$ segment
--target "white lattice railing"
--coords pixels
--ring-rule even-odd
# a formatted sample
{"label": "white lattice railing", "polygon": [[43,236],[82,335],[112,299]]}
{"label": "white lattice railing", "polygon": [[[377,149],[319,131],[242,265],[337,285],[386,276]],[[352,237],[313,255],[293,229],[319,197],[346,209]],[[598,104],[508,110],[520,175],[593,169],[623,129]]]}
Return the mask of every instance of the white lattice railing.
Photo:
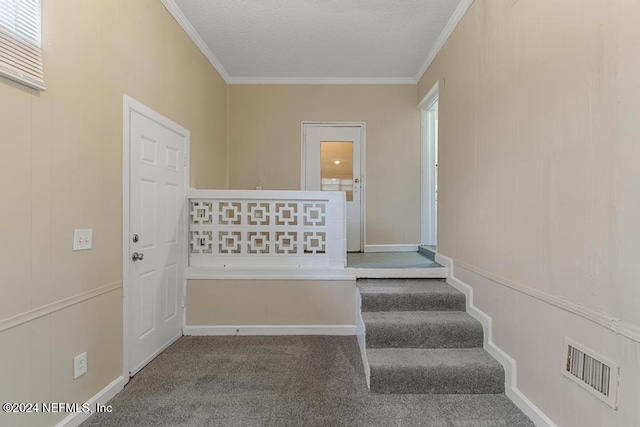
{"label": "white lattice railing", "polygon": [[189,194],[189,265],[193,267],[273,268],[344,268],[346,263],[346,208],[344,192],[298,191],[203,190],[190,189]]}

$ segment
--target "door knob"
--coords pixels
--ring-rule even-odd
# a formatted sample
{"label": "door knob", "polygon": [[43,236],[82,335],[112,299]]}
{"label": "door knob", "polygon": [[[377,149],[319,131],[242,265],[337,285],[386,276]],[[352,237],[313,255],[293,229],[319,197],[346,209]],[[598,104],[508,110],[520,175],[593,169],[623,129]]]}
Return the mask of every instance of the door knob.
{"label": "door knob", "polygon": [[132,255],[132,261],[136,261],[143,260],[144,258],[144,254],[139,252],[134,252]]}
{"label": "door knob", "polygon": [[359,178],[355,178],[354,181],[356,184],[360,182],[360,179]]}

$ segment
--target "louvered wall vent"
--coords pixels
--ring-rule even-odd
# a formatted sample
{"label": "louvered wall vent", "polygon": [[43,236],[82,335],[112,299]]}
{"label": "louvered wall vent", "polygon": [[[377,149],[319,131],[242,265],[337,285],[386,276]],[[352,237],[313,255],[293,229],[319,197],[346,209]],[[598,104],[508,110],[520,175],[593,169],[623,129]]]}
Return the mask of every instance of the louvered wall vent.
{"label": "louvered wall vent", "polygon": [[619,369],[618,365],[612,362],[570,339],[565,337],[565,364],[563,368],[563,374],[568,378],[575,382],[606,403],[613,408],[617,410],[617,394]]}

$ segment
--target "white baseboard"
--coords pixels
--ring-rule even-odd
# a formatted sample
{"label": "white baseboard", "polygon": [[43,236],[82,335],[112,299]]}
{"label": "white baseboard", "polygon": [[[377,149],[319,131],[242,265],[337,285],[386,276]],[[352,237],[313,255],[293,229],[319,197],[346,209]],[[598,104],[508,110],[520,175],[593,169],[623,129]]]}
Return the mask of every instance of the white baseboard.
{"label": "white baseboard", "polygon": [[440,254],[435,254],[435,261],[447,268],[448,272],[447,282],[466,296],[466,300],[467,312],[481,323],[483,327],[484,337],[484,349],[503,366],[505,373],[505,393],[514,403],[520,410],[532,420],[536,426],[543,426],[554,427],[557,425],[548,417],[517,388],[517,362],[493,342],[492,337],[492,318],[475,306],[473,300],[473,288],[455,277],[454,264],[453,259]]}
{"label": "white baseboard", "polygon": [[368,388],[370,388],[370,369],[366,352],[366,337],[365,326],[362,314],[361,301],[362,301],[359,289],[356,287],[356,336],[360,351],[362,359],[365,372],[366,383]]}
{"label": "white baseboard", "polygon": [[364,252],[367,253],[395,252],[417,252],[418,250],[419,244],[400,244],[378,245],[364,245]]}
{"label": "white baseboard", "polygon": [[[114,397],[118,393],[123,390],[126,383],[127,382],[123,376],[120,376],[87,401],[92,410],[95,410],[96,404],[104,405]],[[55,425],[55,427],[76,427],[89,418],[93,413],[74,413],[69,415]]]}
{"label": "white baseboard", "polygon": [[232,336],[236,335],[251,336],[257,336],[262,335],[267,336],[290,335],[316,335],[339,336],[351,336],[356,335],[356,325],[259,325],[217,326],[205,326],[189,325],[184,327],[184,335],[189,336]]}

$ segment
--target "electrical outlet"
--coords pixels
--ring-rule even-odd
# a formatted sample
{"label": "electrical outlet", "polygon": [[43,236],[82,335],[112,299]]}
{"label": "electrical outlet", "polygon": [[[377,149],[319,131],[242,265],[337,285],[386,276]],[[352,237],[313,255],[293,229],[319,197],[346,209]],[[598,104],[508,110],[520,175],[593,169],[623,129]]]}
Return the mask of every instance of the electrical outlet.
{"label": "electrical outlet", "polygon": [[81,376],[85,374],[87,371],[87,353],[85,352],[75,357],[74,358],[74,379],[76,379]]}
{"label": "electrical outlet", "polygon": [[87,250],[92,248],[92,237],[93,229],[74,229],[74,239],[73,250],[76,251],[83,250]]}

